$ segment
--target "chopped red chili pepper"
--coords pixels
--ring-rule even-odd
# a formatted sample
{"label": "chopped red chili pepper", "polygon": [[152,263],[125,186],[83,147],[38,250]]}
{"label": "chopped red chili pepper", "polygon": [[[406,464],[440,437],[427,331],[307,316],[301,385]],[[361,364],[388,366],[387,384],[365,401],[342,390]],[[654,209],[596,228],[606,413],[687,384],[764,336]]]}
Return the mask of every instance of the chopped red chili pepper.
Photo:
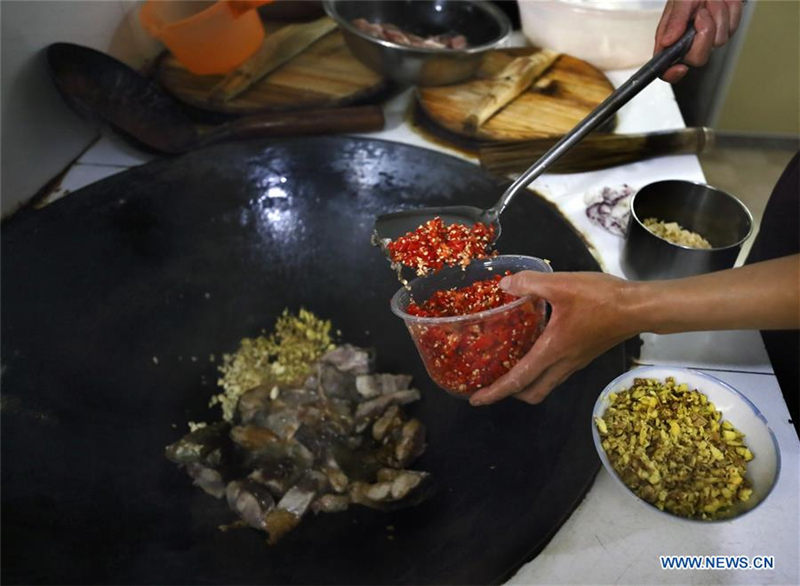
{"label": "chopped red chili pepper", "polygon": [[[413,301],[406,307],[406,312],[412,315],[424,317],[441,317],[466,315],[498,307],[514,301],[517,297],[505,292],[499,288],[498,284],[503,275],[495,275],[493,278],[475,282],[468,286],[458,289],[452,289],[435,291],[427,300],[420,305]],[[510,270],[505,273],[511,275]]]}
{"label": "chopped red chili pepper", "polygon": [[[432,325],[421,322],[407,322],[408,327],[430,376],[441,387],[454,393],[464,395],[490,384],[506,372],[527,353],[542,330],[544,323],[544,301],[537,299],[529,298],[520,304],[492,315]],[[440,317],[470,314],[502,306],[518,298],[504,292],[497,286],[502,276],[496,276],[460,289],[438,291],[420,305],[412,302],[406,309],[409,314],[422,317]]]}
{"label": "chopped red chili pepper", "polygon": [[423,276],[431,272],[436,272],[446,265],[451,266],[458,264],[463,267],[467,266],[472,259],[489,257],[489,250],[495,234],[494,226],[476,222],[472,227],[459,224],[445,225],[440,217],[435,217],[414,230],[390,242],[386,246],[391,261],[413,268],[418,276]]}

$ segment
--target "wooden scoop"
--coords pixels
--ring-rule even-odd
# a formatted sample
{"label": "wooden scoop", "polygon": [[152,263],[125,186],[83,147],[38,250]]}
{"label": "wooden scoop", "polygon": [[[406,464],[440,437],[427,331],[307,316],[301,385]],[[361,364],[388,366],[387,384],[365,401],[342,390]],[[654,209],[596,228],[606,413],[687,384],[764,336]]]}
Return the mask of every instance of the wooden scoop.
{"label": "wooden scoop", "polygon": [[249,59],[223,78],[211,91],[209,99],[215,102],[224,102],[230,100],[243,93],[259,80],[296,56],[322,37],[336,29],[336,22],[328,17],[324,17],[309,23],[289,24],[268,36],[258,51]]}
{"label": "wooden scoop", "polygon": [[479,102],[467,116],[464,123],[465,130],[473,133],[492,116],[523,92],[553,64],[560,54],[551,50],[543,49],[532,55],[515,58],[496,76],[490,79],[473,81],[470,85],[471,91],[484,91],[485,93]]}
{"label": "wooden scoop", "polygon": [[68,43],[57,43],[47,47],[47,56],[53,81],[66,102],[82,116],[108,124],[140,143],[156,151],[175,154],[220,142],[253,138],[352,132],[367,132],[384,128],[383,110],[378,106],[371,106],[272,113],[243,117],[227,123],[208,128],[200,127],[186,115],[180,105],[157,84],[121,62],[103,53],[87,47]]}

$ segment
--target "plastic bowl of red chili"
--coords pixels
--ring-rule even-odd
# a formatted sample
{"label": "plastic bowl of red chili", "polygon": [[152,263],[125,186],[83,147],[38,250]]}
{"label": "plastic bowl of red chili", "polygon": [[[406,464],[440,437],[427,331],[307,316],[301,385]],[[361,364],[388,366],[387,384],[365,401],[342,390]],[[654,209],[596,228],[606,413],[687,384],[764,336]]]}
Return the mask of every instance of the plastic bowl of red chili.
{"label": "plastic bowl of red chili", "polygon": [[523,271],[553,272],[550,265],[540,258],[515,255],[502,255],[487,259],[476,259],[464,268],[459,266],[442,269],[434,274],[413,280],[394,295],[391,301],[391,310],[403,319],[431,379],[441,388],[458,397],[466,398],[475,391],[490,384],[505,373],[528,352],[544,328],[546,321],[546,301],[531,296],[517,297],[504,292],[498,285],[503,276]]}

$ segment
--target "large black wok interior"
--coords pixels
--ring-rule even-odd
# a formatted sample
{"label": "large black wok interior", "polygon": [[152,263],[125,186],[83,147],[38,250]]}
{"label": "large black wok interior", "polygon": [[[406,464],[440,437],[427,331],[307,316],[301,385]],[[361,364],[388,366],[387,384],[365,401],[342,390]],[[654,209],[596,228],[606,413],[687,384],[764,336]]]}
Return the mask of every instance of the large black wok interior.
{"label": "large black wok interior", "polygon": [[[402,322],[389,311],[389,299],[399,285],[381,252],[369,244],[375,215],[405,207],[454,204],[491,205],[506,185],[467,162],[434,152],[384,141],[334,137],[220,145],[138,167],[89,186],[41,210],[22,212],[2,225],[2,577],[4,583],[484,584],[501,582],[541,550],[587,492],[599,467],[590,434],[590,412],[598,392],[626,366],[622,347],[614,348],[569,380],[539,407],[510,400],[480,410],[437,389],[427,376]],[[250,530],[222,532],[217,527],[234,519],[227,506],[192,486],[187,476],[163,456],[164,447],[185,433],[187,420],[209,421],[220,415],[207,407],[218,373],[208,356],[234,351],[240,339],[270,328],[285,307],[306,308],[334,323],[344,341],[376,348],[380,371],[412,373],[423,398],[409,410],[428,426],[428,449],[413,467],[433,473],[437,491],[422,505],[390,513],[364,509],[310,517],[276,546],[267,546],[263,534]],[[599,270],[581,238],[548,202],[528,194],[517,199],[505,215],[499,250],[550,259],[555,270]]]}

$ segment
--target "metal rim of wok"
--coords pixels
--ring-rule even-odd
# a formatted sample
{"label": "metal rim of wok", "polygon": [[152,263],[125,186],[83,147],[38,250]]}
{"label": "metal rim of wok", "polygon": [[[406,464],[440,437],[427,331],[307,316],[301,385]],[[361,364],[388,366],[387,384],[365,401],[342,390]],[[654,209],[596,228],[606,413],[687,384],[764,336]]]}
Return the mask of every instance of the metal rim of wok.
{"label": "metal rim of wok", "polygon": [[[615,347],[569,380],[539,407],[510,400],[479,410],[438,390],[427,376],[405,327],[388,308],[398,284],[381,251],[369,244],[375,216],[388,210],[460,202],[488,206],[506,185],[470,163],[425,149],[364,138],[326,137],[231,143],[149,163],[95,183],[39,211],[25,211],[4,222],[2,233],[2,412],[2,579],[4,583],[292,583],[381,584],[500,583],[540,551],[581,501],[599,467],[588,423],[597,394],[626,367],[624,348]],[[164,447],[186,433],[186,421],[211,421],[219,415],[206,407],[215,385],[219,355],[235,350],[239,339],[270,328],[284,307],[296,310],[302,306],[332,321],[346,342],[376,348],[379,371],[412,374],[423,398],[408,409],[428,427],[428,449],[413,467],[433,473],[437,492],[417,507],[387,513],[361,509],[309,518],[275,547],[268,548],[262,535],[250,530],[222,532],[216,528],[234,519],[227,506],[192,486],[186,475],[163,457]],[[515,201],[498,246],[502,252],[549,258],[556,270],[599,270],[581,237],[548,202],[533,195]]]}

